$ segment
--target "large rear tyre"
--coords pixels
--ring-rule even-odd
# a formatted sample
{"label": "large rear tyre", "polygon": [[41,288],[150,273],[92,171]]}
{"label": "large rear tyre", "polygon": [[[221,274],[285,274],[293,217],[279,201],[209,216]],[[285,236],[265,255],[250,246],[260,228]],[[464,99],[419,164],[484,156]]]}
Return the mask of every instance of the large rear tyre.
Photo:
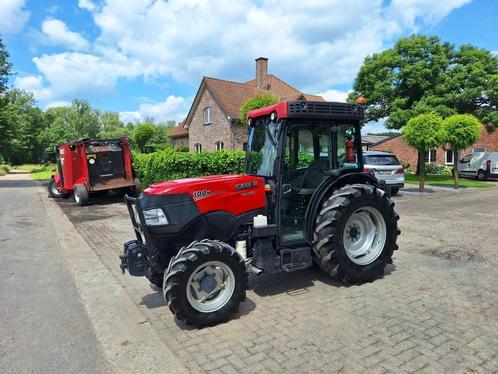
{"label": "large rear tyre", "polygon": [[190,325],[203,326],[212,325],[229,319],[238,309],[240,303],[245,300],[246,290],[248,286],[248,273],[243,259],[232,247],[225,243],[218,241],[204,240],[200,242],[195,242],[186,247],[182,248],[179,252],[171,261],[163,282],[163,294],[170,310],[178,319]]}
{"label": "large rear tyre", "polygon": [[62,195],[61,191],[57,188],[56,183],[54,178],[51,178],[48,187],[49,196],[52,198],[61,198],[62,196]]}
{"label": "large rear tyre", "polygon": [[388,198],[385,192],[372,186],[360,184],[356,184],[336,190],[324,203],[316,221],[313,244],[313,253],[315,262],[329,275],[346,283],[361,283],[371,281],[383,275],[385,266],[392,262],[393,251],[398,249],[396,241],[400,231],[397,224],[399,216],[394,210],[394,202]]}
{"label": "large rear tyre", "polygon": [[87,188],[83,185],[79,184],[74,186],[73,193],[74,198],[75,202],[78,206],[84,206],[88,205],[89,201],[89,194]]}

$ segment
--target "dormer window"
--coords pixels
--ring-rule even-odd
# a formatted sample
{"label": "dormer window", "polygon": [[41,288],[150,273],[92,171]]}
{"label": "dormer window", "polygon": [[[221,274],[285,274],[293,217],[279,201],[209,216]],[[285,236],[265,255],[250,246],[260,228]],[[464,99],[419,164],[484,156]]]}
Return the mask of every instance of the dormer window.
{"label": "dormer window", "polygon": [[205,107],[203,111],[203,119],[204,125],[207,125],[212,123],[212,118],[211,107],[207,106],[209,107]]}

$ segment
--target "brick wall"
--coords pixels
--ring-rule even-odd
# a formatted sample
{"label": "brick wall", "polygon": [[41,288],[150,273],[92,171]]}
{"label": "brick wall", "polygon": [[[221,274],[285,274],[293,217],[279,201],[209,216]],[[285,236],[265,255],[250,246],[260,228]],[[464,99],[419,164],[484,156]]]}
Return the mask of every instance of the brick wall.
{"label": "brick wall", "polygon": [[[189,136],[188,143],[190,152],[195,152],[195,144],[200,143],[203,151],[216,151],[216,142],[221,140],[224,144],[224,149],[233,149],[233,144],[231,123],[219,107],[214,99],[207,89],[204,91],[189,126]],[[212,123],[209,125],[204,125],[203,116],[203,111],[206,106],[211,106],[211,111]]]}
{"label": "brick wall", "polygon": [[[406,144],[403,140],[402,136],[400,136],[386,141],[376,146],[370,147],[370,150],[385,151],[394,153],[400,161],[408,162],[412,168],[416,168],[417,164],[417,151]],[[460,158],[464,155],[472,152],[474,147],[485,147],[486,151],[493,152],[498,152],[498,130],[492,133],[488,133],[484,128],[482,131],[480,140],[471,147],[464,150],[460,151]],[[436,150],[436,159],[435,163],[440,164],[445,164],[445,151],[442,147]]]}
{"label": "brick wall", "polygon": [[189,140],[188,136],[184,136],[182,137],[178,137],[172,138],[172,144],[174,148],[185,145],[188,146],[189,144]]}

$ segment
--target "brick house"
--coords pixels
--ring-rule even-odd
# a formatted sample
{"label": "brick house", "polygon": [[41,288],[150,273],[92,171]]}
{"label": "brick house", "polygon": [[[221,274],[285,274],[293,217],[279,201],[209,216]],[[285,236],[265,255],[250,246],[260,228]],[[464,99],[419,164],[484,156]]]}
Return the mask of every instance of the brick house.
{"label": "brick house", "polygon": [[[418,154],[416,150],[408,146],[404,141],[401,135],[392,137],[373,144],[368,148],[371,150],[386,151],[394,153],[400,161],[408,162],[412,168],[416,168],[418,161]],[[483,127],[479,141],[474,144],[473,146],[459,152],[460,157],[462,157],[466,154],[478,151],[498,152],[498,130],[490,133]],[[453,155],[451,149],[439,148],[426,153],[426,162],[444,165],[453,165]]]}
{"label": "brick house", "polygon": [[321,96],[305,94],[296,89],[268,72],[268,58],[261,57],[256,59],[256,74],[255,79],[243,83],[208,77],[203,77],[191,107],[186,118],[183,122],[183,131],[177,128],[170,135],[175,143],[188,139],[189,152],[213,151],[226,149],[235,150],[245,150],[247,135],[247,127],[239,117],[240,108],[243,102],[255,95],[262,93],[269,93],[277,97],[281,100],[295,100],[299,99],[325,101]]}
{"label": "brick house", "polygon": [[172,145],[174,148],[178,148],[183,146],[187,146],[188,148],[188,133],[187,129],[184,128],[184,121],[181,121],[172,131],[169,135],[172,141]]}

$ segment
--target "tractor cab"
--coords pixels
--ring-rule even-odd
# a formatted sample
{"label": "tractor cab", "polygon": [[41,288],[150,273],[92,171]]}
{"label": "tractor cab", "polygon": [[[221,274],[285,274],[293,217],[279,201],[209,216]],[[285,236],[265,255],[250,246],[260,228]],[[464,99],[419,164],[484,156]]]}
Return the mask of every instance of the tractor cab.
{"label": "tractor cab", "polygon": [[397,224],[399,217],[394,210],[394,204],[373,175],[364,172],[360,132],[365,110],[361,104],[328,102],[290,101],[251,111],[248,115],[248,142],[245,174],[209,176],[163,182],[150,186],[137,198],[125,197],[136,238],[124,244],[120,267],[135,276],[146,276],[150,282],[161,288],[169,308],[176,317],[188,324],[210,325],[229,318],[245,298],[249,271],[255,274],[296,271],[310,267],[314,262],[328,275],[346,283],[360,283],[372,281],[384,273],[384,268],[391,262],[399,230]]}
{"label": "tractor cab", "polygon": [[[263,177],[273,190],[272,208],[269,212],[272,221],[280,226],[279,244],[304,243],[310,241],[307,232],[307,210],[318,187],[325,181],[330,182],[348,174],[363,172],[361,138],[361,122],[363,118],[363,109],[361,105],[351,104],[301,101],[293,103],[282,103],[255,111],[249,112],[249,137],[246,161],[246,173]],[[323,113],[336,113],[334,117]]]}

